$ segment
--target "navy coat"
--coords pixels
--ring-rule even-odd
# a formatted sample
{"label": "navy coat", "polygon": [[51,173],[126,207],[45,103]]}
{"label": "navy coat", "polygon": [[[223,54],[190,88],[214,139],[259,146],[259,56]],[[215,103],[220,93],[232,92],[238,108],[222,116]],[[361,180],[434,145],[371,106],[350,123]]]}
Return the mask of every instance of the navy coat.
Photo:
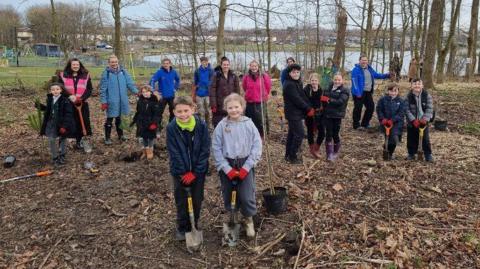
{"label": "navy coat", "polygon": [[207,126],[203,120],[195,116],[196,124],[193,133],[191,149],[189,145],[191,141],[187,141],[187,137],[184,132],[178,126],[174,118],[167,126],[167,149],[169,154],[170,170],[171,175],[177,178],[190,171],[194,173],[198,177],[204,177],[208,168],[208,161],[210,153],[210,149],[211,141]]}
{"label": "navy coat", "polygon": [[405,102],[402,98],[398,96],[392,99],[393,98],[385,94],[377,103],[376,110],[378,119],[380,122],[384,119],[390,119],[393,121],[394,125],[391,131],[391,135],[401,135],[403,129],[405,108]]}

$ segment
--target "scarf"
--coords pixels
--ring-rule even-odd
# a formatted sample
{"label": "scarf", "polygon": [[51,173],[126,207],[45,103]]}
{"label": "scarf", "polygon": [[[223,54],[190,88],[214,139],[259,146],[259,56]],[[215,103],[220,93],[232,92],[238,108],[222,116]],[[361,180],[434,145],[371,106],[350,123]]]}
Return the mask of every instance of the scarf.
{"label": "scarf", "polygon": [[196,123],[195,117],[193,116],[191,116],[188,122],[184,123],[176,119],[176,123],[179,128],[183,131],[188,130],[186,131],[192,132],[194,130]]}

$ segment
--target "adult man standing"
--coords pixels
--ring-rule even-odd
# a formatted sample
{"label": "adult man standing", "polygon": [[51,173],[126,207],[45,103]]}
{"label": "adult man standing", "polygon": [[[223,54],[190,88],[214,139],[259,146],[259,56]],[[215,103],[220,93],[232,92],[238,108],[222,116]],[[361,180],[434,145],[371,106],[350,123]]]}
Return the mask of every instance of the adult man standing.
{"label": "adult man standing", "polygon": [[[378,74],[368,63],[368,59],[365,55],[361,55],[359,59],[359,64],[356,64],[351,73],[352,81],[352,86],[351,90],[354,102],[353,117],[353,129],[365,128],[369,128],[371,119],[375,108],[373,97],[374,85],[375,79],[385,79],[390,78],[390,74]],[[362,118],[362,109],[364,105],[366,109]]]}
{"label": "adult man standing", "polygon": [[209,88],[214,75],[214,71],[211,66],[207,57],[203,56],[200,58],[201,66],[195,71],[194,76],[194,82],[192,85],[192,98],[196,103],[198,112],[201,118],[206,121],[208,127],[209,124],[210,116]]}
{"label": "adult man standing", "polygon": [[[180,78],[177,73],[175,69],[171,66],[172,64],[170,59],[166,58],[162,60],[162,66],[153,76],[150,81],[150,85],[155,93],[155,85],[158,81],[158,91],[160,102],[160,117],[159,128],[161,128],[162,116],[167,104],[168,104],[169,108],[169,122],[174,118],[173,109],[173,101],[175,97],[175,92],[179,89],[180,85]],[[159,129],[157,133],[161,130]]]}

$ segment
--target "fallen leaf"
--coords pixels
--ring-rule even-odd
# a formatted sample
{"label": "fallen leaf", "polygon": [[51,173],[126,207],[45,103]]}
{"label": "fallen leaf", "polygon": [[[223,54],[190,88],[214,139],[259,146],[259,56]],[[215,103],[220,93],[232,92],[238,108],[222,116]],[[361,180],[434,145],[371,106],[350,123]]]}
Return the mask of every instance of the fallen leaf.
{"label": "fallen leaf", "polygon": [[338,192],[339,191],[343,190],[343,186],[341,184],[337,183],[333,186],[333,189]]}

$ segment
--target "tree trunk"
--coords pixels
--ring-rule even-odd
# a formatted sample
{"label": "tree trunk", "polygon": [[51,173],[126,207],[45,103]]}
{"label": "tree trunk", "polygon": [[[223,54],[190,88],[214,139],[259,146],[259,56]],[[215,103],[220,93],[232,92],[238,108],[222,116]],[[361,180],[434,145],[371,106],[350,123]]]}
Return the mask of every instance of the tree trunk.
{"label": "tree trunk", "polygon": [[365,23],[365,13],[367,9],[367,0],[363,0],[362,17],[361,27],[360,32],[360,36],[361,54],[366,54],[365,51],[365,33],[366,33],[364,25]]}
{"label": "tree trunk", "polygon": [[429,0],[425,0],[424,12],[423,19],[423,27],[421,43],[420,52],[420,58],[422,58],[423,59],[425,55],[425,49],[427,37],[427,30],[428,30],[427,26],[428,20]]}
{"label": "tree trunk", "polygon": [[371,34],[373,26],[373,0],[369,0],[368,4],[367,23],[365,37],[365,42],[364,53],[367,53],[367,58],[370,58],[368,54],[370,46],[371,46]]}
{"label": "tree trunk", "polygon": [[192,52],[192,56],[194,64],[195,70],[198,68],[197,53],[197,43],[196,32],[195,13],[196,8],[195,5],[195,0],[190,0],[191,10],[192,8],[191,17],[191,32],[192,38],[191,42]]}
{"label": "tree trunk", "polygon": [[[423,20],[423,9],[427,7],[425,7],[426,0],[421,0],[420,3],[418,12],[417,27],[415,35],[415,38],[414,53],[416,59],[418,64],[419,57],[419,53],[420,39],[424,30],[422,26]],[[411,15],[413,16],[413,10]]]}
{"label": "tree trunk", "polygon": [[[426,42],[428,44],[437,44],[439,36],[438,27],[441,22],[441,15],[443,8],[437,8],[439,7],[443,7],[444,0],[433,0],[431,7],[431,13],[428,30]],[[425,88],[434,88],[433,77],[434,65],[435,61],[436,49],[432,48],[425,51],[425,58],[423,68],[424,82]]]}
{"label": "tree trunk", "polygon": [[56,44],[59,44],[59,28],[58,21],[54,0],[50,0],[51,7],[52,25],[52,32],[51,34],[52,38],[52,42]]}
{"label": "tree trunk", "polygon": [[341,2],[340,2],[338,6],[337,21],[337,35],[334,54],[333,59],[333,63],[338,69],[340,66],[344,50],[345,48],[345,43],[346,31],[347,23],[348,19],[346,11]]}
{"label": "tree trunk", "polygon": [[224,52],[224,29],[226,13],[227,9],[226,4],[227,6],[227,0],[220,0],[219,11],[219,18],[217,30],[216,51],[217,63],[220,64],[221,57],[223,56]]}
{"label": "tree trunk", "polygon": [[121,0],[112,0],[114,23],[115,28],[114,41],[114,52],[117,57],[121,62],[124,58],[123,51],[121,40],[122,33],[121,24],[121,17],[120,13],[121,9],[121,5],[120,4]]}
{"label": "tree trunk", "polygon": [[271,38],[270,19],[270,5],[272,0],[267,0],[266,21],[266,25],[267,45],[267,72],[272,67],[271,62],[272,41]]}
{"label": "tree trunk", "polygon": [[401,43],[400,47],[399,66],[401,71],[402,65],[403,67],[403,62],[405,51],[406,36],[409,22],[408,21],[408,16],[406,10],[405,0],[402,0],[401,2],[402,18],[402,26]]}
{"label": "tree trunk", "polygon": [[467,57],[469,60],[466,66],[466,79],[470,82],[473,76],[475,70],[476,58],[476,48],[478,28],[478,22],[479,4],[479,0],[472,0],[472,7],[470,24],[470,28],[468,33],[467,44]]}
{"label": "tree trunk", "polygon": [[457,41],[455,37],[451,40],[453,41],[450,44],[449,54],[449,58],[447,66],[446,76],[449,78],[453,78],[455,75],[455,69],[454,71],[456,58],[457,46]]}
{"label": "tree trunk", "polygon": [[374,54],[374,50],[376,43],[376,42],[378,39],[379,33],[382,28],[385,18],[387,10],[387,6],[385,2],[384,5],[384,7],[379,24],[376,29],[374,38],[373,39],[373,45],[372,43],[369,49],[370,61],[371,62],[373,62]]}
{"label": "tree trunk", "polygon": [[320,44],[320,0],[316,0],[316,10],[315,8],[316,14],[316,35],[315,54],[315,58],[314,63],[315,67],[318,67],[319,52]]}
{"label": "tree trunk", "polygon": [[[455,33],[456,24],[459,17],[460,12],[460,8],[462,0],[455,0],[457,1],[456,5],[454,0],[452,0],[453,16],[451,16],[450,23],[449,33],[448,34],[445,46],[441,49],[438,58],[436,69],[436,81],[440,84],[444,82],[444,74],[445,60]],[[442,27],[440,30],[441,31]]]}
{"label": "tree trunk", "polygon": [[393,58],[395,49],[394,40],[394,28],[393,24],[394,16],[394,0],[390,0],[390,9],[389,16],[390,14],[389,20],[390,24],[389,45],[389,62],[391,62]]}

